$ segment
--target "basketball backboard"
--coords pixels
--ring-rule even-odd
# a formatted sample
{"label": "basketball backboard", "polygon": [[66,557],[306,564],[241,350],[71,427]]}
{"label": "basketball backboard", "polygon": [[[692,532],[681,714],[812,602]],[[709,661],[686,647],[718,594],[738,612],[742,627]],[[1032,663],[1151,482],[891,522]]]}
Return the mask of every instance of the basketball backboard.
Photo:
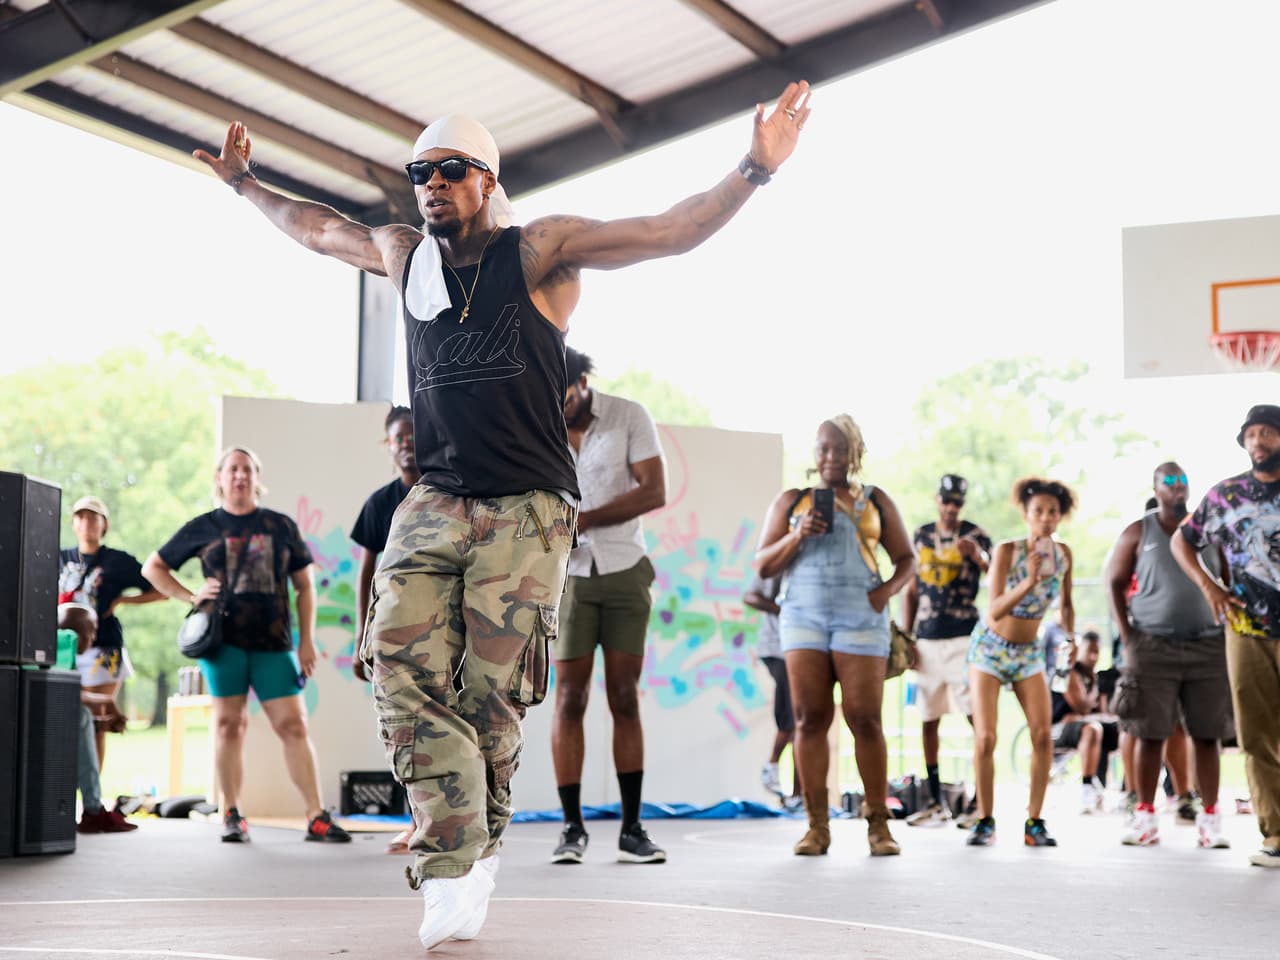
{"label": "basketball backboard", "polygon": [[1166,224],[1123,229],[1124,367],[1125,377],[1179,376],[1227,372],[1229,368],[1210,344],[1211,335],[1250,331],[1280,331],[1280,216]]}

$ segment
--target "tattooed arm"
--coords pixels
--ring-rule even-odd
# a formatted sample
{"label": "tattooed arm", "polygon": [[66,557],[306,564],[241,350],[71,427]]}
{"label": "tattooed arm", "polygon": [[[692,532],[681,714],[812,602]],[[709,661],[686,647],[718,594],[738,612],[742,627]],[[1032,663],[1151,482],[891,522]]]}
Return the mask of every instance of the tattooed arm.
{"label": "tattooed arm", "polygon": [[[526,281],[531,292],[545,284],[556,285],[565,270],[575,271],[582,268],[611,269],[687,251],[699,245],[727,223],[756,189],[736,169],[710,190],[688,198],[659,215],[603,222],[574,217],[547,217],[529,223],[522,233],[521,256]],[[790,83],[766,120],[763,105],[757,105],[750,154],[753,163],[773,173],[794,151],[801,126],[810,114],[808,83]]]}
{"label": "tattooed arm", "polygon": [[333,257],[358,268],[380,276],[389,276],[399,289],[406,257],[423,235],[405,224],[371,228],[347,218],[329,206],[317,203],[292,199],[262,186],[249,172],[251,142],[245,125],[235,121],[229,127],[220,155],[215,157],[203,150],[194,150],[194,156],[209,166],[217,176],[249,200],[282,232],[309,249]]}

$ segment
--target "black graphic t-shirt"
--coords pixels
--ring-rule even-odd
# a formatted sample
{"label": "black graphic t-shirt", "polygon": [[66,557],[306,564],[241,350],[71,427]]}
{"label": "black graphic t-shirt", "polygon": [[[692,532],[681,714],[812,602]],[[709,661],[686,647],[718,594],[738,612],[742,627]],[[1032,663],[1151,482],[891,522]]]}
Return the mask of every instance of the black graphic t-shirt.
{"label": "black graphic t-shirt", "polygon": [[375,555],[383,551],[389,534],[394,512],[411,489],[399,477],[377,490],[367,498],[349,536],[354,542]]}
{"label": "black graphic t-shirt", "polygon": [[[495,237],[479,263],[443,270],[453,306],[426,323],[404,310],[408,370],[414,426],[415,452],[423,483],[460,497],[502,497],[537,489],[560,492],[578,500],[578,484],[563,414],[567,375],[563,334],[533,306],[527,290],[519,254],[520,228],[511,226]],[[407,283],[416,249],[406,262],[404,278]],[[471,296],[466,322],[460,322],[462,307]]]}
{"label": "black graphic t-shirt", "polygon": [[[290,575],[308,566],[314,560],[295,522],[285,515],[262,507],[247,515],[235,516],[220,508],[187,522],[157,553],[174,572],[193,557],[200,557],[202,576],[218,578],[225,586],[235,584],[223,626],[224,643],[251,651],[280,652],[292,649],[288,588]],[[243,575],[239,573],[241,562],[248,564]],[[250,543],[244,542],[252,530]]]}
{"label": "black graphic t-shirt", "polygon": [[958,544],[961,539],[973,540],[988,556],[992,548],[992,541],[985,531],[969,521],[961,521],[955,534],[945,534],[938,530],[936,522],[924,525],[915,532],[914,545],[918,559],[917,584],[918,602],[914,633],[921,639],[937,639],[958,637],[971,633],[979,618],[976,602],[981,580],[981,568],[961,553]]}
{"label": "black graphic t-shirt", "polygon": [[139,561],[127,552],[102,546],[93,554],[83,554],[76,548],[60,550],[60,562],[58,588],[60,602],[80,602],[92,606],[99,615],[99,626],[95,645],[106,650],[122,649],[124,642],[122,625],[115,616],[106,616],[110,606],[126,591],[133,588],[145,593],[153,589],[143,575]]}

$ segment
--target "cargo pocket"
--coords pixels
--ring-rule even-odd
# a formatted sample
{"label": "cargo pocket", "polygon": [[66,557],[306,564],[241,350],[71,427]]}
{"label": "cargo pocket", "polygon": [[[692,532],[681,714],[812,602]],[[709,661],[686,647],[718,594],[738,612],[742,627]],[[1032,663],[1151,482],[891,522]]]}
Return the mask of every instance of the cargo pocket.
{"label": "cargo pocket", "polygon": [[547,695],[549,679],[549,648],[558,635],[558,605],[538,604],[538,614],[529,640],[522,652],[513,677],[511,700],[526,706],[533,706],[542,702]]}
{"label": "cargo pocket", "polygon": [[1141,690],[1136,680],[1132,677],[1122,676],[1117,684],[1114,698],[1111,704],[1112,710],[1120,720],[1129,721],[1139,719],[1142,712],[1142,705]]}
{"label": "cargo pocket", "polygon": [[414,754],[416,743],[417,719],[411,715],[385,717],[379,720],[379,733],[385,749],[387,762],[397,781],[404,783],[419,779],[415,774]]}

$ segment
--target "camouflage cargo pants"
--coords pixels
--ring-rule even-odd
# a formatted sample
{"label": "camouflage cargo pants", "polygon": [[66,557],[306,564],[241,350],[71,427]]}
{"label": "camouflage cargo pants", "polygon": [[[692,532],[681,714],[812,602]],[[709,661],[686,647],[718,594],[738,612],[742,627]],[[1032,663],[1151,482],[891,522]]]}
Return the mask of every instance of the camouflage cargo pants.
{"label": "camouflage cargo pants", "polygon": [[496,850],[511,816],[510,785],[522,747],[521,721],[527,708],[544,700],[548,682],[548,644],[555,636],[576,512],[555,494],[542,490],[501,498],[462,498],[420,485],[413,487],[397,511],[373,583],[373,593],[362,656],[370,667],[380,734],[395,778],[405,786],[416,827],[409,848],[417,854],[410,878],[459,877]]}

